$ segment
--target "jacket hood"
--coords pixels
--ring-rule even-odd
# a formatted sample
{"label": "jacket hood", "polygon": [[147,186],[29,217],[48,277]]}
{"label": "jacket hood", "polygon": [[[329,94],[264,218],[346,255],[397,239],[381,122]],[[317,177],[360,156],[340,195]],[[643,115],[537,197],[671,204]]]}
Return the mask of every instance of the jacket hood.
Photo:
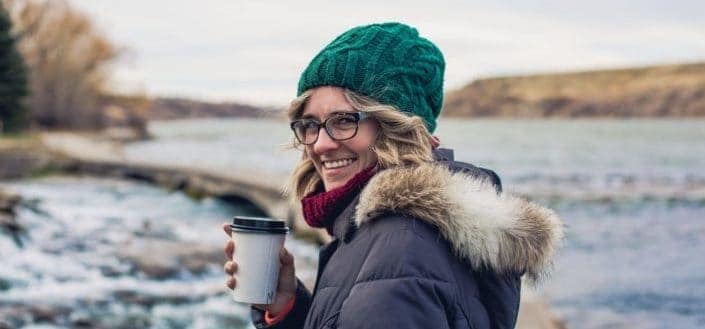
{"label": "jacket hood", "polygon": [[457,256],[468,260],[475,270],[492,270],[500,273],[515,272],[526,273],[531,280],[536,281],[543,277],[550,269],[555,252],[564,235],[562,222],[552,210],[520,198],[497,192],[489,181],[462,172],[454,173],[447,167],[439,164],[426,164],[411,168],[395,168],[384,170],[375,175],[361,193],[355,216],[355,223],[358,227],[366,222],[379,218],[381,214],[392,212],[410,216],[427,222],[437,227],[442,236],[449,242]]}

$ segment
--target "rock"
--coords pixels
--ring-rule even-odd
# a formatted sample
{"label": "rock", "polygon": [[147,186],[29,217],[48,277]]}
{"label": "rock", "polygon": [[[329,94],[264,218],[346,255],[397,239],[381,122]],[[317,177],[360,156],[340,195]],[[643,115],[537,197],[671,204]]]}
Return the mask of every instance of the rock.
{"label": "rock", "polygon": [[144,140],[148,138],[141,130],[126,126],[120,126],[116,127],[111,127],[106,129],[102,131],[102,135],[101,137],[109,141],[121,143],[126,143],[140,141]]}
{"label": "rock", "polygon": [[188,295],[155,295],[143,292],[132,290],[116,290],[113,294],[114,297],[124,303],[129,304],[136,304],[145,307],[150,308],[157,304],[162,304],[177,305],[192,302],[195,300],[202,300],[203,297],[195,297]]}
{"label": "rock", "polygon": [[22,327],[28,324],[41,323],[45,323],[58,324],[68,317],[72,310],[70,307],[64,306],[38,305],[30,305],[4,304],[0,303],[0,329],[9,328],[17,328]]}
{"label": "rock", "polygon": [[59,308],[56,308],[44,305],[39,305],[35,306],[31,306],[30,309],[36,322],[55,322],[57,318],[61,315],[62,311],[67,311]]}
{"label": "rock", "polygon": [[102,315],[94,319],[93,325],[87,328],[95,329],[108,328],[121,329],[144,328],[152,328],[152,316],[147,312],[143,310],[138,311],[132,310],[127,314],[114,314]]}
{"label": "rock", "polygon": [[22,248],[23,245],[22,238],[26,236],[26,229],[21,224],[16,221],[15,214],[15,207],[19,204],[22,199],[19,195],[5,190],[0,189],[0,232],[6,232],[12,237],[15,244]]}
{"label": "rock", "polygon": [[18,223],[16,222],[14,214],[0,211],[0,228],[2,228],[9,231],[18,231],[23,230],[22,226]]}
{"label": "rock", "polygon": [[0,212],[13,212],[15,206],[20,203],[22,199],[20,195],[0,188]]}
{"label": "rock", "polygon": [[9,289],[12,287],[12,283],[10,280],[0,277],[0,291],[4,291]]}
{"label": "rock", "polygon": [[44,148],[36,147],[29,147],[25,148],[0,149],[0,179],[11,179],[24,177],[38,173],[48,171],[57,165],[55,162],[57,159]]}
{"label": "rock", "polygon": [[178,275],[182,271],[186,271],[192,274],[201,274],[211,265],[221,266],[224,259],[223,252],[217,247],[208,246],[191,242],[181,242],[158,239],[139,239],[118,253],[118,257],[122,260],[130,263],[136,271],[140,272],[149,278],[154,279],[164,279]]}
{"label": "rock", "polygon": [[104,328],[98,324],[100,319],[94,315],[87,311],[83,310],[75,310],[69,315],[69,320],[73,328],[91,328],[95,329]]}

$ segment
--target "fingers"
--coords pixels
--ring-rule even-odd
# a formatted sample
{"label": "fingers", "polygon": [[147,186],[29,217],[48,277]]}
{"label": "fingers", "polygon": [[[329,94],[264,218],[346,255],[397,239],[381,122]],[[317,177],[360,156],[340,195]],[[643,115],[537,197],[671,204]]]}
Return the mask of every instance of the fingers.
{"label": "fingers", "polygon": [[232,261],[229,261],[224,264],[224,271],[229,275],[226,281],[226,285],[231,289],[234,289],[236,285],[236,280],[234,276],[233,277],[234,274],[237,270],[237,263],[236,263]]}
{"label": "fingers", "polygon": [[290,253],[289,253],[287,249],[283,247],[280,251],[279,255],[280,257],[280,262],[282,266],[289,266],[293,265],[294,261],[294,256]]}
{"label": "fingers", "polygon": [[228,260],[232,259],[235,245],[234,246],[234,242],[232,240],[228,240],[224,249],[225,254]]}
{"label": "fingers", "polygon": [[287,251],[284,247],[280,252],[280,260],[281,266],[279,274],[279,280],[277,292],[283,295],[295,295],[296,289],[296,280],[295,273],[294,258],[292,254]]}
{"label": "fingers", "polygon": [[226,285],[228,288],[233,289],[236,287],[236,279],[234,277],[230,276],[226,281]]}
{"label": "fingers", "polygon": [[231,228],[229,223],[223,223],[222,226],[223,229],[228,236],[231,236]]}
{"label": "fingers", "polygon": [[[235,246],[233,240],[228,240],[224,249],[225,254],[228,260],[224,265],[224,271],[229,275],[226,281],[226,286],[231,289],[235,289],[237,281],[233,275],[237,270],[237,264],[232,259]],[[223,223],[222,227],[224,232],[230,237],[231,235],[231,228],[229,223]]]}
{"label": "fingers", "polygon": [[232,261],[227,261],[224,265],[224,270],[227,274],[232,275],[237,271],[237,267],[238,267],[237,263],[236,263]]}

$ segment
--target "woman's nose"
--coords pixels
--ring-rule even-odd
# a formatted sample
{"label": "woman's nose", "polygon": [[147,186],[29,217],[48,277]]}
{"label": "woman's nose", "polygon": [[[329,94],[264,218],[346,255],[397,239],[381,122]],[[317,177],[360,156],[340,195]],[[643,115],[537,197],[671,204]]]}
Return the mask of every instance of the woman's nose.
{"label": "woman's nose", "polygon": [[317,154],[322,154],[328,151],[338,148],[339,143],[332,139],[324,128],[320,128],[318,134],[319,134],[317,140],[313,145],[313,151]]}

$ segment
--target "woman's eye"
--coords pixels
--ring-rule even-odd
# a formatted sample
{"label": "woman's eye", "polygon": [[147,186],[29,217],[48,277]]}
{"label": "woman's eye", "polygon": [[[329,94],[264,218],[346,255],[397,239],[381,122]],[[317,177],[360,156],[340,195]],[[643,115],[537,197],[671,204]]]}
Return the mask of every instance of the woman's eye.
{"label": "woman's eye", "polygon": [[303,128],[308,130],[309,129],[315,129],[319,126],[318,122],[314,121],[304,121],[302,124]]}
{"label": "woman's eye", "polygon": [[355,118],[350,116],[342,116],[338,118],[336,118],[335,122],[341,124],[351,124],[356,122]]}

